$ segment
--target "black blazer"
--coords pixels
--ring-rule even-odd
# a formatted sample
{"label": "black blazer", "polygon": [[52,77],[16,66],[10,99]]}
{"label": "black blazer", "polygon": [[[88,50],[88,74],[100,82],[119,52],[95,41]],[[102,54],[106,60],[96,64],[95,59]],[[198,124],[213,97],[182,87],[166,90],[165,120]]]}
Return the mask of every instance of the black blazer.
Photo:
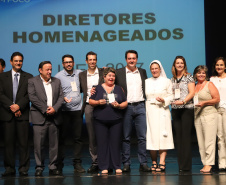
{"label": "black blazer", "polygon": [[[13,104],[13,87],[12,74],[11,70],[0,74],[0,105],[1,103],[0,110],[0,120],[3,121],[10,121],[14,116],[9,107]],[[22,120],[29,120],[29,105],[28,90],[27,92],[28,86],[28,79],[32,77],[32,75],[21,70],[20,74],[20,78],[18,86],[18,89],[16,97],[16,101],[15,103],[19,105],[20,109],[22,115],[15,119]]]}
{"label": "black blazer", "polygon": [[[80,73],[79,74],[80,87],[82,93],[83,91],[83,103],[81,111],[82,111],[82,115],[84,114],[85,106],[86,106],[87,90],[87,71],[88,70],[84,71]],[[99,80],[98,85],[102,84],[103,82],[103,70],[105,69],[99,68],[98,67],[99,75]]]}
{"label": "black blazer", "polygon": [[[126,74],[126,67],[123,68],[119,68],[121,69],[116,70],[116,79],[115,83],[123,88],[124,91],[127,97],[127,89]],[[141,78],[142,82],[142,85],[143,95],[145,99],[145,79],[147,79],[147,74],[145,69],[139,68],[138,68]]]}

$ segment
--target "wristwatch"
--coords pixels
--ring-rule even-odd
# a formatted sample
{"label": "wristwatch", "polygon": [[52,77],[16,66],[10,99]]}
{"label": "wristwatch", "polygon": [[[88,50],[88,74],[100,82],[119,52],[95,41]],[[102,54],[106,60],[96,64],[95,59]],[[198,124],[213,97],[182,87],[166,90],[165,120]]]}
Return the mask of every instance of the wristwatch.
{"label": "wristwatch", "polygon": [[184,99],[182,102],[183,102],[183,106],[184,105],[187,103]]}

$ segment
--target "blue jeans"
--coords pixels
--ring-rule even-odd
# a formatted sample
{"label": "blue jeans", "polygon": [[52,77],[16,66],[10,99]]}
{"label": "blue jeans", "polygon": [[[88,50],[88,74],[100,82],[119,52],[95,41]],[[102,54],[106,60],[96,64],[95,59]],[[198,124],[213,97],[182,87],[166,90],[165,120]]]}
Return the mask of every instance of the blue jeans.
{"label": "blue jeans", "polygon": [[146,118],[145,103],[141,103],[135,106],[131,105],[130,105],[126,108],[123,121],[123,136],[122,155],[122,161],[124,165],[130,165],[131,161],[130,160],[130,144],[131,134],[133,123],[133,121],[136,129],[136,133],[138,140],[138,159],[141,165],[142,164],[146,164],[147,162],[146,143],[146,132],[147,128],[146,123]]}

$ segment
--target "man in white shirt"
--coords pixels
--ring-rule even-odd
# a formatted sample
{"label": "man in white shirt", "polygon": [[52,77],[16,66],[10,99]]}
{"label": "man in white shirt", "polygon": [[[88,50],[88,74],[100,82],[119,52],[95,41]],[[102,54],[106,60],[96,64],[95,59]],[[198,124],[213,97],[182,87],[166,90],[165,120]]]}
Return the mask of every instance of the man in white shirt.
{"label": "man in white shirt", "polygon": [[145,79],[147,79],[146,69],[137,68],[136,66],[138,58],[138,53],[134,50],[128,50],[125,54],[125,58],[127,64],[125,68],[118,69],[116,72],[116,84],[120,86],[124,89],[125,93],[127,96],[128,106],[125,110],[125,114],[123,124],[123,134],[122,157],[122,161],[124,166],[122,170],[124,172],[130,172],[130,163],[131,165],[130,156],[130,143],[133,121],[135,126],[138,140],[138,157],[140,164],[140,168],[139,170],[143,172],[147,172],[151,171],[147,165],[146,142],[146,124],[145,99]]}
{"label": "man in white shirt", "polygon": [[62,122],[61,111],[61,107],[63,103],[64,99],[63,93],[60,80],[51,76],[52,70],[52,66],[50,61],[44,61],[39,64],[39,69],[40,75],[39,75],[28,80],[28,92],[29,98],[32,104],[31,106],[30,115],[31,122],[33,123],[34,147],[34,152],[36,164],[36,169],[35,176],[41,176],[45,166],[44,163],[45,158],[44,155],[44,150],[45,140],[48,133],[49,139],[49,175],[61,175],[61,171],[57,170],[58,148],[58,136],[59,134],[58,127]]}
{"label": "man in white shirt", "polygon": [[86,171],[89,173],[93,173],[98,172],[97,154],[96,141],[93,124],[93,108],[89,103],[90,91],[92,87],[97,85],[103,83],[103,69],[97,67],[97,54],[91,51],[86,54],[86,62],[88,66],[88,70],[85,71],[79,74],[79,78],[81,87],[81,91],[83,92],[83,99],[82,114],[85,113],[86,126],[87,128],[89,139],[89,149],[92,160],[92,164],[88,170]]}

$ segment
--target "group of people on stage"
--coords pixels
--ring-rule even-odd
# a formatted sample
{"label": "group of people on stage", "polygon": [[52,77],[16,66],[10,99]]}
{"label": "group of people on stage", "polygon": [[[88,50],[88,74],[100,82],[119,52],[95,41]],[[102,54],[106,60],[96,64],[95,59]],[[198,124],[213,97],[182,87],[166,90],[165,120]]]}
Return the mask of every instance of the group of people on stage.
{"label": "group of people on stage", "polygon": [[[38,70],[40,74],[34,77],[30,74],[22,70],[24,56],[19,52],[13,52],[10,61],[13,69],[4,73],[5,63],[0,59],[0,87],[0,120],[4,126],[4,163],[5,171],[1,176],[11,176],[16,174],[15,165],[15,141],[18,141],[19,153],[19,174],[27,177],[29,168],[29,121],[33,126],[34,153],[36,164],[35,176],[41,176],[45,167],[44,149],[46,138],[49,137],[49,175],[61,175],[64,167],[64,143],[70,130],[73,132],[74,153],[73,158],[74,171],[80,173],[85,172],[81,159],[82,141],[81,137],[82,133],[83,115],[84,113],[89,140],[89,152],[93,161],[87,173],[97,173],[100,169],[102,174],[107,174],[114,169],[116,174],[130,171],[131,162],[130,157],[131,138],[133,125],[135,126],[137,138],[138,158],[141,172],[148,172],[152,171],[161,172],[166,171],[166,162],[167,150],[174,149],[172,126],[174,127],[178,158],[179,172],[192,170],[191,133],[193,124],[195,125],[201,159],[203,167],[200,171],[204,173],[211,172],[215,161],[216,137],[218,145],[219,170],[226,171],[226,60],[222,57],[217,58],[213,66],[213,76],[209,81],[206,66],[200,65],[195,68],[193,75],[188,72],[184,56],[176,56],[172,66],[172,78],[168,79],[160,61],[154,59],[150,64],[150,70],[153,77],[147,78],[146,70],[137,67],[138,53],[134,50],[129,50],[125,52],[126,67],[119,69],[97,67],[97,54],[91,51],[86,54],[86,62],[89,68],[85,71],[74,69],[74,59],[72,55],[63,55],[62,60],[63,69],[52,78],[52,65],[50,61],[44,61],[39,64]],[[147,150],[149,150],[152,162],[151,168],[147,164]],[[160,157],[158,161],[158,152]],[[171,113],[169,107],[171,106]]]}

